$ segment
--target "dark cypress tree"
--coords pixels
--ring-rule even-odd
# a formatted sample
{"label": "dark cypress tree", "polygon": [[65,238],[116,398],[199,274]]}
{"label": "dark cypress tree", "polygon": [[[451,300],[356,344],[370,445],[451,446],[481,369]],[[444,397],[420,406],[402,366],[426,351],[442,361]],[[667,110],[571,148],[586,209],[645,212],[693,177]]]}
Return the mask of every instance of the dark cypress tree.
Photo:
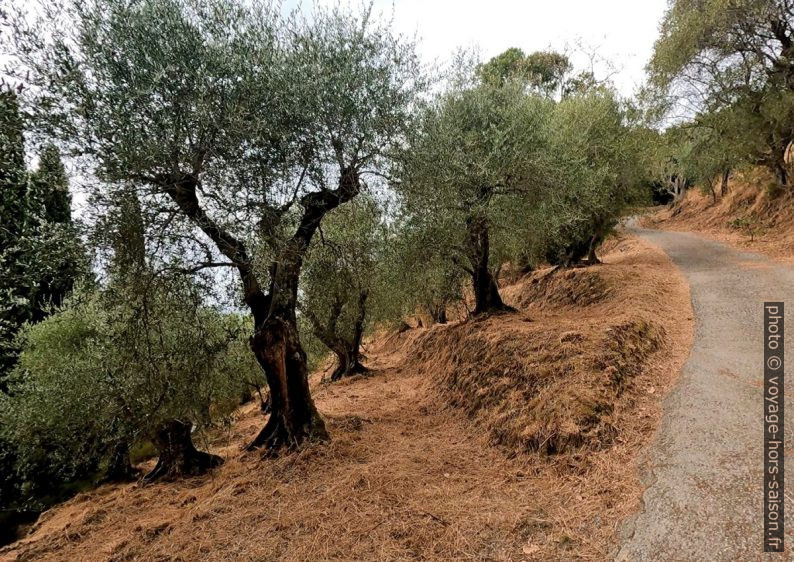
{"label": "dark cypress tree", "polygon": [[[0,89],[0,392],[5,392],[7,374],[16,357],[12,343],[18,327],[25,318],[27,312],[25,304],[17,299],[14,290],[13,279],[19,274],[19,254],[13,251],[25,227],[27,188],[27,180],[24,161],[24,148],[23,127],[16,96],[13,91]],[[0,437],[0,516],[19,498],[19,489],[15,471],[16,459],[15,449]],[[0,545],[13,539],[12,524],[6,521],[0,521],[0,527],[6,532],[0,532]]]}
{"label": "dark cypress tree", "polygon": [[32,177],[32,189],[36,200],[34,204],[42,214],[42,218],[47,222],[61,224],[71,224],[72,220],[71,211],[71,197],[66,173],[58,151],[54,145],[49,144],[44,146],[40,154],[38,168]]}
{"label": "dark cypress tree", "polygon": [[16,95],[12,90],[0,90],[0,253],[4,251],[16,242],[25,227],[27,191],[28,185],[24,159],[24,148],[23,125]]}
{"label": "dark cypress tree", "polygon": [[28,198],[28,180],[25,167],[23,125],[16,94],[10,90],[0,90],[0,391],[5,389],[4,380],[15,359],[13,341],[19,326],[29,318],[30,307],[24,291],[20,291],[20,280],[24,276],[21,253],[17,244],[28,226],[27,202]]}
{"label": "dark cypress tree", "polygon": [[72,224],[71,198],[67,176],[57,148],[52,145],[45,145],[40,153],[38,169],[31,175],[28,203],[31,224],[36,225],[31,231],[32,240],[30,262],[37,265],[29,273],[36,282],[31,299],[31,321],[37,322],[43,320],[52,306],[60,306],[73,288],[75,280],[85,273],[86,263],[84,252],[77,233]]}
{"label": "dark cypress tree", "polygon": [[[13,91],[0,89],[0,393],[8,393],[18,354],[16,336],[24,322],[39,322],[48,315],[52,307],[61,305],[77,279],[88,272],[87,260],[76,229],[72,223],[71,202],[67,177],[57,149],[50,144],[41,150],[38,169],[32,173],[26,170],[25,159],[24,126],[17,97]],[[0,511],[9,521],[0,521],[0,526],[8,530],[7,534],[0,533],[0,543],[13,539],[14,523],[26,501],[32,500],[22,493],[16,468],[17,458],[16,449],[0,436]],[[58,480],[43,472],[38,479],[49,484]]]}
{"label": "dark cypress tree", "polygon": [[41,150],[38,169],[34,173],[27,172],[25,164],[24,128],[16,94],[8,89],[0,91],[0,391],[6,391],[6,380],[16,360],[15,337],[24,322],[38,322],[45,318],[53,306],[59,306],[73,287],[75,280],[87,272],[87,260],[76,230],[72,224],[71,201],[65,169],[56,148],[49,144]]}

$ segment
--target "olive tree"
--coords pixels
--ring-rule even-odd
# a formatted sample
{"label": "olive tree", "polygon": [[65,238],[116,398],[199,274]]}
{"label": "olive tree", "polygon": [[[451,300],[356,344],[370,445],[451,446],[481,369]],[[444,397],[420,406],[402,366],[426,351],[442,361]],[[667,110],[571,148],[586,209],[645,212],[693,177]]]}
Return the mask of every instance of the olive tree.
{"label": "olive tree", "polygon": [[499,87],[486,85],[454,88],[442,95],[423,115],[417,133],[408,150],[399,187],[403,195],[408,212],[424,216],[421,222],[439,233],[438,239],[447,243],[446,255],[470,275],[475,302],[474,315],[505,308],[499,293],[494,273],[502,263],[491,264],[492,232],[502,221],[495,218],[517,211],[518,207],[538,195],[547,180],[544,162],[546,125],[552,102],[540,97],[526,95],[521,84],[512,83]]}
{"label": "olive tree", "polygon": [[206,429],[223,411],[224,404],[236,406],[244,371],[259,369],[248,354],[242,355],[235,343],[242,338],[243,324],[202,305],[203,298],[187,278],[168,279],[160,278],[122,287],[118,284],[104,291],[86,290],[78,292],[52,317],[23,329],[18,373],[3,410],[3,431],[18,451],[20,477],[34,481],[39,474],[55,474],[67,480],[85,476],[92,465],[103,470],[107,479],[116,480],[134,477],[128,454],[132,444],[152,440],[159,454],[158,464],[144,480],[198,474],[221,463],[221,458],[195,449],[191,437],[192,428]]}
{"label": "olive tree", "polygon": [[723,196],[727,194],[729,177],[732,170],[742,162],[732,151],[735,145],[730,142],[730,138],[723,135],[718,124],[710,126],[706,125],[690,128],[687,132],[688,139],[684,142],[691,145],[689,169],[692,180],[711,195],[712,202],[716,204],[718,191]]}
{"label": "olive tree", "polygon": [[381,269],[384,265],[383,256],[385,229],[377,202],[371,197],[362,196],[350,203],[331,212],[323,224],[320,237],[315,237],[308,253],[301,284],[300,313],[310,324],[313,335],[336,356],[336,366],[331,376],[332,382],[353,374],[367,371],[362,362],[361,344],[365,331],[372,319],[370,307],[378,303],[380,296]]}
{"label": "olive tree", "polygon": [[386,319],[399,320],[423,310],[434,323],[445,324],[448,320],[448,308],[452,305],[463,301],[463,287],[466,281],[466,272],[450,258],[449,249],[454,245],[455,227],[426,213],[422,214],[414,212],[399,216],[393,225],[386,249],[389,266],[384,272],[386,285],[391,304]]}
{"label": "olive tree", "polygon": [[566,55],[552,51],[537,51],[526,55],[523,50],[513,47],[495,56],[486,63],[478,65],[477,70],[478,76],[483,83],[492,86],[501,86],[512,80],[519,81],[535,92],[550,97],[564,93],[566,78],[572,69],[572,64]]}
{"label": "olive tree", "polygon": [[[254,322],[250,345],[268,380],[272,406],[270,419],[248,448],[265,447],[271,451],[329,437],[309,393],[306,356],[298,335],[296,311],[299,279],[306,252],[325,214],[357,196],[368,173],[384,171],[387,155],[409,127],[410,104],[421,82],[413,47],[365,13],[355,15],[341,10],[317,11],[309,21],[283,20],[274,6],[260,2],[173,0],[76,2],[34,30],[18,30],[16,55],[35,81],[41,129],[69,143],[75,152],[88,157],[99,177],[108,182],[132,184],[141,191],[141,205],[159,213],[160,231],[179,231],[179,237],[193,239],[193,251],[185,253],[198,259],[184,270],[227,267],[237,272],[243,300]],[[70,26],[56,25],[66,18]]]}
{"label": "olive tree", "polygon": [[767,166],[775,175],[779,186],[787,187],[790,182],[786,153],[794,137],[794,66],[791,62],[794,51],[794,6],[787,0],[674,0],[666,12],[650,65],[651,84],[664,94],[674,113],[683,112],[685,117],[722,112],[732,112],[733,132],[747,141],[745,156],[755,162]]}
{"label": "olive tree", "polygon": [[637,157],[639,140],[628,125],[624,111],[615,96],[605,90],[596,90],[584,95],[570,96],[561,101],[554,109],[550,122],[549,147],[554,159],[555,185],[532,212],[530,242],[542,240],[542,255],[548,262],[567,266],[597,262],[596,249],[614,227],[625,209],[639,200],[641,183]]}

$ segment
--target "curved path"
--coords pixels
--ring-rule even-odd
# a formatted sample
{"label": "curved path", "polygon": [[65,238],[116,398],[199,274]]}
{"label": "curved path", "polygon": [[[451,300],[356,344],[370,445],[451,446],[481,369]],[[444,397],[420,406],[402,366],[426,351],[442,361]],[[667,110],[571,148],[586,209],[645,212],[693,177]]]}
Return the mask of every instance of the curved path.
{"label": "curved path", "polygon": [[[677,385],[664,402],[664,416],[655,441],[648,452],[643,477],[646,487],[643,511],[626,523],[621,532],[623,539],[616,561],[673,560],[753,560],[784,559],[784,555],[762,555],[763,511],[763,436],[762,405],[763,381],[763,301],[785,301],[788,307],[788,335],[794,334],[794,267],[783,265],[756,254],[740,252],[722,244],[687,233],[651,230],[632,227],[631,232],[664,249],[688,279],[697,323],[693,348]],[[787,485],[786,541],[789,554],[794,548],[794,506],[790,503],[794,482],[794,463],[790,463]],[[794,415],[790,397],[786,397],[786,451],[794,451],[790,430]],[[794,365],[794,347],[790,335],[787,339],[789,365]]]}

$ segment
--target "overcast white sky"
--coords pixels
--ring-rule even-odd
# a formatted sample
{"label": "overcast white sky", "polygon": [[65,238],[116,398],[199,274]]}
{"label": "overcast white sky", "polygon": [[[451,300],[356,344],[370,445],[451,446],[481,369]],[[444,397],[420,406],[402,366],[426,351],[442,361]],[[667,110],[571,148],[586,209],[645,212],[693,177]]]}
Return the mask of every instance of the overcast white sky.
{"label": "overcast white sky", "polygon": [[[562,51],[568,46],[575,50],[578,39],[597,49],[600,56],[610,60],[620,72],[613,79],[620,92],[625,96],[631,95],[644,78],[644,67],[648,61],[667,2],[663,0],[492,0],[483,1],[463,0],[374,0],[376,10],[389,15],[394,11],[394,23],[398,32],[408,35],[418,34],[420,52],[427,62],[448,60],[450,54],[460,47],[479,47],[482,58],[486,60],[510,47],[518,47],[528,52],[550,48]],[[358,8],[363,0],[285,0],[287,8],[301,4],[306,10],[316,3],[332,5],[338,1]],[[590,65],[585,57],[572,57],[577,66]]]}

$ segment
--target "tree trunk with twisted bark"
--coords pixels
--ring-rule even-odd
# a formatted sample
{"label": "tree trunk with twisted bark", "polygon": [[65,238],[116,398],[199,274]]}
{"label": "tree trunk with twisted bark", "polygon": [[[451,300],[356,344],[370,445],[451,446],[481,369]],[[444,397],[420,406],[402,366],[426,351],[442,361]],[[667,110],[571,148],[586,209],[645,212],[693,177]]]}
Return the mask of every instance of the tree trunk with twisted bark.
{"label": "tree trunk with twisted bark", "polygon": [[726,169],[723,173],[721,179],[721,184],[720,193],[721,197],[725,197],[729,191],[729,187],[730,169]]}
{"label": "tree trunk with twisted bark", "polygon": [[499,293],[496,281],[489,268],[490,250],[489,227],[487,218],[483,216],[473,216],[466,220],[467,234],[467,247],[469,260],[471,264],[470,274],[472,279],[475,301],[474,315],[497,311],[510,310],[508,306],[504,304]]}
{"label": "tree trunk with twisted bark", "polygon": [[252,308],[257,328],[250,342],[252,350],[265,373],[270,391],[270,418],[264,427],[246,449],[264,448],[269,455],[283,449],[296,449],[308,442],[323,442],[329,439],[325,424],[316,408],[309,391],[307,357],[300,341],[296,316],[298,286],[302,264],[312,238],[325,215],[338,206],[352,199],[360,191],[360,180],[357,170],[348,166],[341,173],[337,190],[311,193],[302,198],[303,213],[297,230],[271,267],[271,281],[266,314],[261,322],[256,320],[263,314]]}
{"label": "tree trunk with twisted bark", "polygon": [[305,315],[311,324],[315,336],[336,355],[336,364],[330,378],[334,382],[348,376],[367,372],[367,368],[362,363],[361,344],[362,344],[366,315],[366,304],[368,297],[368,290],[360,289],[357,301],[357,315],[354,323],[352,337],[347,337],[339,335],[337,326],[338,320],[342,313],[345,302],[343,296],[337,295],[324,325],[311,310],[305,311]]}
{"label": "tree trunk with twisted bark", "polygon": [[[213,241],[220,252],[230,260],[239,272],[245,301],[253,315],[255,331],[249,341],[251,349],[264,372],[269,386],[270,416],[265,426],[248,446],[247,450],[263,448],[271,455],[283,449],[293,450],[308,442],[325,441],[329,438],[325,425],[315,406],[309,391],[307,357],[299,338],[296,316],[298,284],[304,257],[314,234],[327,213],[356,196],[360,190],[360,180],[357,168],[349,166],[341,169],[337,189],[324,189],[304,195],[299,200],[303,210],[297,229],[270,266],[270,285],[267,294],[263,291],[243,243],[209,217],[201,206],[197,196],[198,179],[196,173],[158,178],[158,182],[184,215],[190,219]],[[279,219],[282,209],[268,208],[268,213]]]}
{"label": "tree trunk with twisted bark", "polygon": [[162,479],[171,479],[183,477],[200,475],[222,464],[224,459],[216,455],[197,450],[192,442],[191,433],[192,425],[178,420],[169,420],[162,423],[157,429],[153,437],[153,441],[159,455],[155,468],[143,477],[144,483],[150,483]]}

